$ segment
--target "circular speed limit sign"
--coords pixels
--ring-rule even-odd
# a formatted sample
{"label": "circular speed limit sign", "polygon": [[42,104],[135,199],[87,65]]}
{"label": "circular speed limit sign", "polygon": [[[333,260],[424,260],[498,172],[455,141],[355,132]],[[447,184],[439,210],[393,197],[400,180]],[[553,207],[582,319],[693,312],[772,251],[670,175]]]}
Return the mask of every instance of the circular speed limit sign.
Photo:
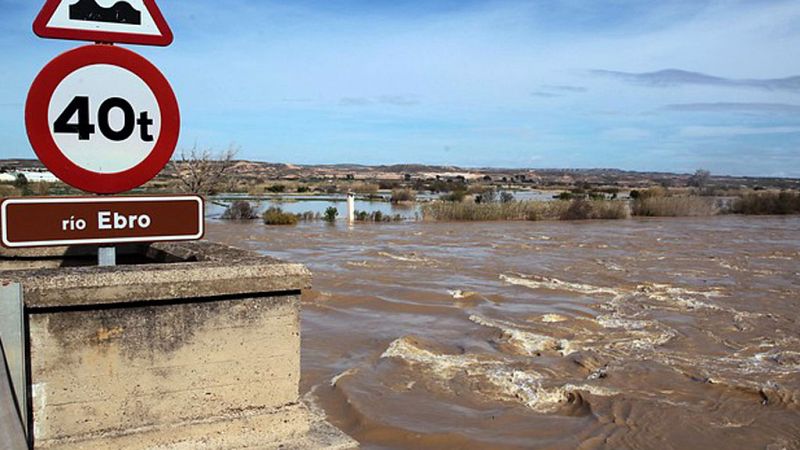
{"label": "circular speed limit sign", "polygon": [[28,135],[33,148],[40,160],[59,178],[71,186],[86,191],[103,194],[121,193],[140,186],[155,177],[169,161],[177,144],[180,122],[177,100],[167,80],[155,66],[132,51],[109,45],[90,45],[66,52],[49,63],[35,79],[27,99],[25,117]]}

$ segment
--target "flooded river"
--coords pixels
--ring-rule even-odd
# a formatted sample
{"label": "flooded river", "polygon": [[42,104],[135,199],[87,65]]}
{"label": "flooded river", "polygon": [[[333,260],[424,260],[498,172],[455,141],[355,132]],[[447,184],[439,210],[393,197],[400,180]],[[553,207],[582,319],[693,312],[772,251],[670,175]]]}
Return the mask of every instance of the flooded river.
{"label": "flooded river", "polygon": [[208,238],[310,266],[315,275],[313,289],[304,297],[302,391],[339,427],[363,443],[363,448],[722,449],[799,449],[800,438],[800,218],[717,217],[705,219],[634,220],[607,222],[421,223],[335,225],[309,223],[294,227],[266,227],[260,223],[210,223]]}

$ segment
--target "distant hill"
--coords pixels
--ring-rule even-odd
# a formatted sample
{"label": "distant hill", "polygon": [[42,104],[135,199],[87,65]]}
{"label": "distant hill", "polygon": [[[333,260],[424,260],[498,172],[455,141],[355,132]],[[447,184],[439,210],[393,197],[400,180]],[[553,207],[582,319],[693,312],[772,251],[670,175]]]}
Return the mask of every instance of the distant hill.
{"label": "distant hill", "polygon": [[[416,164],[401,164],[372,166],[359,164],[300,165],[242,160],[236,161],[231,171],[237,178],[259,182],[274,180],[386,180],[404,181],[408,179],[415,180],[446,179],[483,180],[496,182],[525,183],[540,186],[561,186],[585,183],[596,185],[612,185],[634,187],[645,187],[654,185],[673,186],[684,186],[692,175],[664,172],[641,172],[607,168],[578,169],[540,168],[466,168],[462,167]],[[713,176],[709,180],[713,185],[765,187],[800,189],[800,179],[765,177]],[[44,167],[40,161],[32,159],[0,159],[0,169],[7,171],[22,169],[39,169]],[[158,176],[162,179],[173,178],[172,168],[168,167]]]}

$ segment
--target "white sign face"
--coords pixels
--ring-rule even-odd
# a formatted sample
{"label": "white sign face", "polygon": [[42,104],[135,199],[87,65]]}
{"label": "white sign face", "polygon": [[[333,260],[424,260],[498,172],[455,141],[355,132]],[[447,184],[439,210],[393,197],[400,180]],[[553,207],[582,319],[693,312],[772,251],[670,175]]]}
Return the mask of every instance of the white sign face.
{"label": "white sign face", "polygon": [[159,36],[161,32],[149,10],[145,5],[143,0],[78,0],[65,0],[60,2],[46,26],[52,28],[120,33],[134,33],[142,35]]}
{"label": "white sign face", "polygon": [[48,121],[53,139],[65,157],[78,166],[89,171],[104,174],[124,172],[142,163],[152,151],[161,133],[161,112],[155,95],[147,84],[135,74],[122,67],[96,63],[76,70],[63,79],[55,89],[48,108]]}

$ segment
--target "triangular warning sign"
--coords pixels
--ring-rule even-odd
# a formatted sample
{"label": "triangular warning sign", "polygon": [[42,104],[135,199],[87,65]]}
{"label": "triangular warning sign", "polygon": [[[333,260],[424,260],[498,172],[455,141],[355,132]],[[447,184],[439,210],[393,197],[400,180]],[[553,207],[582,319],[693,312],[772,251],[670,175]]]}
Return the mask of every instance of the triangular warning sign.
{"label": "triangular warning sign", "polygon": [[45,38],[92,41],[99,42],[166,46],[172,43],[174,36],[154,0],[48,0],[34,22],[33,29],[38,36]]}

